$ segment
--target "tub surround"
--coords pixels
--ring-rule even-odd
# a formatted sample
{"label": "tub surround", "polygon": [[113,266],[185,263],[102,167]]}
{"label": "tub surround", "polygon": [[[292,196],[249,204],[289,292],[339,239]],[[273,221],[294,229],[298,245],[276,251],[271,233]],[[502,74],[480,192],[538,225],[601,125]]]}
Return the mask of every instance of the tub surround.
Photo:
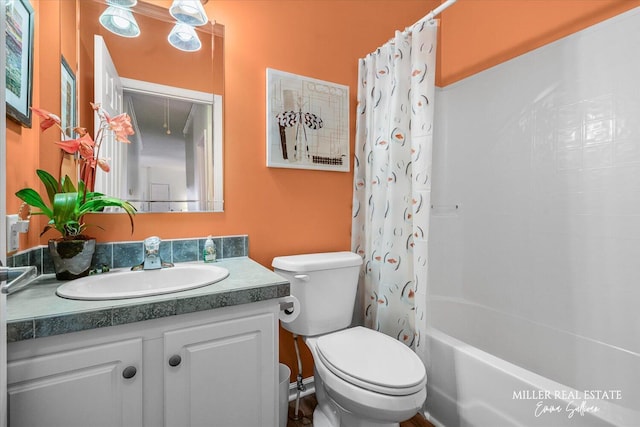
{"label": "tub surround", "polygon": [[[449,86],[438,92],[435,134],[432,199],[437,209],[432,210],[430,231],[427,323],[433,328],[464,342],[465,348],[474,348],[544,378],[536,389],[553,392],[561,386],[548,384],[548,380],[575,390],[618,390],[623,398],[610,400],[612,410],[599,403],[597,416],[611,420],[587,422],[587,415],[573,417],[574,425],[640,426],[640,325],[637,321],[640,273],[636,263],[640,254],[640,149],[638,82],[640,61],[635,53],[640,42],[640,7]],[[459,360],[458,353],[439,355],[436,348],[428,359],[430,386],[455,385],[440,397],[430,389],[426,408],[449,426],[468,419],[491,420],[472,412],[507,414],[513,422],[485,421],[483,425],[564,425],[570,413],[548,414],[537,418],[530,401],[510,399],[514,389],[532,389],[529,373],[524,384],[511,387],[504,368],[477,369],[477,365]],[[448,212],[440,207],[455,205],[463,208]],[[629,416],[618,415],[628,411],[636,411]]]}
{"label": "tub surround", "polygon": [[54,291],[62,283],[49,275],[43,275],[36,283],[25,289],[9,296],[7,307],[7,328],[8,342],[13,342],[130,323],[261,301],[283,297],[289,295],[289,283],[281,277],[245,256],[220,260],[218,264],[231,272],[228,278],[208,286],[192,290],[156,296],[118,300],[96,301],[84,301],[65,299],[57,296]]}

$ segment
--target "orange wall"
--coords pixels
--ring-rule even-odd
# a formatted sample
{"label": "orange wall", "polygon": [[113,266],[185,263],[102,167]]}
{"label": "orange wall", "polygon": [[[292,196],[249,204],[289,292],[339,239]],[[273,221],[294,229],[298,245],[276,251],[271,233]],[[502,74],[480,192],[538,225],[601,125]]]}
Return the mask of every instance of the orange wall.
{"label": "orange wall", "polygon": [[[27,128],[7,119],[7,175],[7,213],[16,213],[22,203],[13,194],[19,189],[27,186],[38,187],[39,181],[35,173],[36,167],[57,172],[60,165],[61,153],[53,143],[59,135],[52,131],[44,136],[40,134],[38,117],[32,117],[32,128]],[[60,111],[60,54],[61,50],[60,9],[56,2],[40,1],[31,1],[34,11],[34,45],[33,58],[34,64],[33,97],[33,105],[52,111]],[[38,235],[46,223],[43,217],[34,217],[28,235],[21,235],[21,248],[28,248],[39,244]],[[73,28],[64,28],[63,34],[73,33]]]}
{"label": "orange wall", "polygon": [[630,9],[640,6],[640,0],[460,0],[444,12],[441,34],[443,42],[440,50],[438,86],[445,86],[483,70],[580,30]]}
{"label": "orange wall", "polygon": [[[101,225],[106,231],[94,228],[89,231],[101,241],[139,240],[154,233],[166,238],[213,235],[249,234],[250,256],[267,267],[274,256],[306,252],[350,249],[352,173],[265,168],[265,69],[272,68],[351,86],[352,148],[355,130],[354,119],[358,57],[362,57],[390,38],[396,29],[402,29],[419,19],[441,2],[437,0],[242,0],[210,0],[205,7],[212,18],[225,25],[225,213],[145,214],[136,216],[136,232],[130,236],[126,215],[95,215],[88,221]],[[442,15],[440,35],[438,85],[446,85],[638,5],[640,0],[460,0]],[[38,155],[37,130],[18,129],[8,124],[9,158],[21,158],[20,165],[8,165],[8,207],[10,212],[19,205],[11,195],[21,186],[34,184],[34,168],[39,165],[56,170],[57,155],[46,141],[39,142],[42,149]],[[40,53],[40,66],[36,60],[36,87],[43,93],[34,97],[34,104],[55,109],[60,102],[46,86],[60,76],[53,68],[55,54]],[[280,359],[295,370],[295,357],[290,334],[282,332]],[[22,243],[24,248],[40,244],[33,231]],[[312,363],[308,352],[304,351],[305,376],[312,375]],[[55,39],[46,38],[39,43],[55,44]],[[31,0],[41,6],[52,2]]]}
{"label": "orange wall", "polygon": [[[167,41],[167,36],[175,24],[168,20],[163,22],[154,17],[139,15],[135,17],[141,31],[140,37],[124,38],[111,33],[99,24],[98,18],[105,8],[104,4],[92,2],[82,2],[80,8],[82,16],[86,21],[81,25],[80,40],[81,61],[86,59],[90,63],[81,65],[86,69],[82,72],[92,78],[94,33],[103,37],[120,76],[199,91],[212,93],[214,81],[212,66],[212,54],[211,37],[200,34],[202,48],[196,52],[184,52],[171,47]],[[85,96],[93,97],[92,93]]]}
{"label": "orange wall", "polygon": [[[349,245],[352,174],[344,173],[265,168],[265,90],[266,68],[273,68],[355,87],[357,75],[356,58],[363,56],[388,39],[395,28],[401,28],[423,16],[435,2],[358,0],[338,2],[331,0],[297,1],[223,1],[211,0],[206,6],[211,16],[225,26],[225,212],[220,214],[146,214],[136,217],[135,239],[159,232],[163,238],[200,236],[211,234],[250,234],[250,256],[267,266],[275,255],[312,251],[347,249]],[[120,240],[130,239],[123,218],[107,217],[109,232],[101,234],[98,229],[94,234],[99,238]],[[355,108],[355,92],[352,88],[352,112]],[[123,229],[113,234],[115,222]]]}
{"label": "orange wall", "polygon": [[82,1],[79,7],[83,21],[79,33],[79,42],[81,78],[78,83],[80,92],[79,103],[81,126],[93,129],[94,114],[90,104],[94,99],[94,35],[102,36],[120,76],[121,77],[145,81],[209,93],[221,93],[214,90],[222,88],[222,83],[215,76],[212,61],[213,50],[211,37],[205,37],[201,34],[202,47],[199,51],[187,53],[171,47],[166,39],[174,24],[170,20],[162,21],[154,17],[140,15],[136,17],[142,36],[134,38],[126,38],[118,36],[107,30],[99,24],[98,19],[105,8],[104,4],[91,1]]}

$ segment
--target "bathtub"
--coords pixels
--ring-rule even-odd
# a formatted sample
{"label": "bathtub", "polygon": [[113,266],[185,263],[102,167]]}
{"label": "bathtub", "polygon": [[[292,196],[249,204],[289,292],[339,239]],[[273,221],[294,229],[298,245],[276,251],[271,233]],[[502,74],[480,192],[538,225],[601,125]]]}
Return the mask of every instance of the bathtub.
{"label": "bathtub", "polygon": [[[581,342],[581,337],[558,337],[559,331],[544,330],[544,326],[496,312],[488,308],[449,298],[432,298],[429,303],[431,324],[438,327],[430,327],[425,338],[428,376],[428,392],[425,416],[437,427],[465,427],[469,426],[490,427],[523,426],[529,427],[574,426],[586,427],[621,426],[640,427],[640,363],[640,356],[617,348],[610,348],[603,343]],[[561,360],[538,360],[529,353],[542,354],[545,345],[562,345],[563,338],[566,346],[561,352],[570,348],[592,350],[589,354],[576,355],[572,366]],[[603,365],[587,366],[598,359]],[[546,342],[537,339],[546,336],[550,339]],[[539,373],[549,372],[550,378]],[[564,384],[555,377],[562,377]]]}

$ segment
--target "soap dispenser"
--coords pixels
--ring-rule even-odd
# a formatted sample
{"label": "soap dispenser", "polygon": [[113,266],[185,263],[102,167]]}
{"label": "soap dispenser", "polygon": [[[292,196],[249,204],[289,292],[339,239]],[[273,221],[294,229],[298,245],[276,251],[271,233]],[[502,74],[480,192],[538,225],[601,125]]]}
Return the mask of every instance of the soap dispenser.
{"label": "soap dispenser", "polygon": [[203,259],[205,263],[209,263],[217,261],[216,260],[216,248],[212,238],[212,236],[208,236],[208,237],[205,242],[203,252]]}

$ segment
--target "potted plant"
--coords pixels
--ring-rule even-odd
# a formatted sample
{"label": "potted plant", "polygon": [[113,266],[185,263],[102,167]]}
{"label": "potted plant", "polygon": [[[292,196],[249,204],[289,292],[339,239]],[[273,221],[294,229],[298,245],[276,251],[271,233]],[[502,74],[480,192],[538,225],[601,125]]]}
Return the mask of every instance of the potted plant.
{"label": "potted plant", "polygon": [[83,234],[87,226],[83,218],[87,213],[100,212],[106,207],[118,207],[128,214],[131,224],[132,234],[134,229],[133,216],[136,211],[135,207],[125,200],[107,196],[94,190],[96,165],[108,173],[110,168],[106,160],[99,157],[99,149],[106,135],[110,132],[114,134],[116,141],[128,143],[127,135],[133,134],[129,116],[124,114],[112,118],[98,105],[92,104],[100,120],[100,127],[95,142],[84,128],[73,128],[80,137],[68,140],[57,116],[42,109],[32,109],[42,120],[40,126],[42,131],[54,126],[60,129],[64,140],[56,143],[67,153],[79,155],[79,178],[76,186],[71,178],[66,175],[59,180],[46,171],[38,169],[36,172],[46,191],[46,197],[42,197],[37,191],[31,188],[25,188],[16,192],[16,196],[29,205],[38,209],[32,214],[48,216],[49,220],[41,235],[54,228],[61,234],[61,238],[49,240],[48,245],[54,264],[57,280],[67,280],[85,276],[89,273],[92,258],[95,248],[95,239]]}

